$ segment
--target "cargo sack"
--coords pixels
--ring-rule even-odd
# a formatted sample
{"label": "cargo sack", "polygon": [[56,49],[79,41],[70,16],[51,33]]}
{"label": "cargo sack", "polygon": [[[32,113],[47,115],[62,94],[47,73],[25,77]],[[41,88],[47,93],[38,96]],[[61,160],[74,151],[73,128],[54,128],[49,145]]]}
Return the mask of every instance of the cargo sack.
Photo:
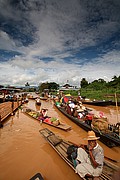
{"label": "cargo sack", "polygon": [[95,129],[100,129],[98,130],[104,131],[108,130],[108,120],[105,118],[96,118],[95,120],[95,117],[92,121],[92,124]]}

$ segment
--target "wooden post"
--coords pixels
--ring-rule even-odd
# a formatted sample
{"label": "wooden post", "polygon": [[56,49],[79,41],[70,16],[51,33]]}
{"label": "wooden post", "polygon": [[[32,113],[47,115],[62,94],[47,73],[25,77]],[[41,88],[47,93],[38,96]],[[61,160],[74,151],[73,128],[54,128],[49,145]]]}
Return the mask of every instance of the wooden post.
{"label": "wooden post", "polygon": [[14,101],[13,99],[11,106],[11,111],[12,109],[11,115],[14,115]]}
{"label": "wooden post", "polygon": [[1,119],[1,114],[0,117],[0,128],[4,127],[3,126],[3,125],[1,121],[2,117]]}
{"label": "wooden post", "polygon": [[5,92],[4,91],[3,95],[4,93],[3,102],[5,102]]}
{"label": "wooden post", "polygon": [[117,117],[117,123],[118,121],[118,110],[117,99],[117,95],[115,91],[115,99],[116,105]]}

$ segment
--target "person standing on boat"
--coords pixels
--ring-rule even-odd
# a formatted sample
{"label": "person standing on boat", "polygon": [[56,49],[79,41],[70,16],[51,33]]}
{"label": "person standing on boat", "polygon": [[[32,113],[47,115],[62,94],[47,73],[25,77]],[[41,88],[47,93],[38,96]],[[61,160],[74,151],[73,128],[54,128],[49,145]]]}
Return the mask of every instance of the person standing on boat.
{"label": "person standing on boat", "polygon": [[97,143],[97,139],[99,139],[99,137],[96,137],[94,131],[88,131],[88,136],[86,140],[88,140],[88,145],[86,146],[80,146],[77,151],[77,155],[76,162],[77,160],[76,173],[78,173],[82,178],[87,177],[92,177],[95,179],[93,180],[99,179],[100,174],[102,173],[104,158],[104,152],[102,147]]}

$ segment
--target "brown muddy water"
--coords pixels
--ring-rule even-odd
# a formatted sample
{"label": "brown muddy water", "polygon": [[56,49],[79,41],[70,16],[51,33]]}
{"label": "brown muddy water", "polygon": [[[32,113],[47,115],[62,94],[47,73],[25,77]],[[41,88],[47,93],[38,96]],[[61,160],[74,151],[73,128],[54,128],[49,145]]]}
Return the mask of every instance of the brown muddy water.
{"label": "brown muddy water", "polygon": [[[38,121],[34,120],[23,113],[20,109],[16,111],[15,115],[8,118],[4,123],[4,128],[0,129],[0,180],[28,180],[34,175],[39,172],[41,173],[45,180],[79,180],[80,178],[64,161],[46,141],[38,131],[43,128],[48,128],[55,133],[61,137],[73,142],[77,144],[85,143],[83,138],[87,136],[87,132],[83,130],[78,126],[63,115],[55,108],[53,102],[51,101],[46,102],[42,100],[42,105],[41,107],[48,108],[48,115],[52,117],[56,117],[64,123],[66,123],[72,127],[72,130],[66,132],[62,130],[55,128],[45,124],[40,125]],[[94,108],[99,111],[103,111],[108,118],[111,123],[115,123],[120,120],[120,108],[117,112],[115,107],[101,107],[89,106],[90,108]],[[120,160],[120,147],[109,148],[99,141],[97,142],[103,147],[105,155],[106,156],[116,160]],[[34,100],[30,100],[25,106],[27,106],[38,111],[40,110],[40,106],[36,106]],[[120,162],[116,164],[120,166]]]}

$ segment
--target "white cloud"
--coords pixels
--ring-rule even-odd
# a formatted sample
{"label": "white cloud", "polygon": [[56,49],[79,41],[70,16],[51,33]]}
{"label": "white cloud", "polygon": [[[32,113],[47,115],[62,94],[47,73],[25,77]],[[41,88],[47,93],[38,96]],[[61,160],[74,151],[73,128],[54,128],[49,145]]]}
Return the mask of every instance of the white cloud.
{"label": "white cloud", "polygon": [[15,50],[15,43],[9,36],[6,32],[2,31],[0,31],[0,49],[11,50]]}
{"label": "white cloud", "polygon": [[[94,81],[92,80],[101,78],[107,80],[105,81],[110,81],[113,76],[115,75],[119,76],[120,66],[120,52],[114,51],[106,54],[102,57],[100,58],[96,58],[96,62],[95,60],[94,63],[90,62],[87,63],[81,66],[82,65],[72,64],[68,64],[68,63],[58,59],[51,61],[45,62],[41,60],[35,59],[36,58],[27,60],[24,56],[23,60],[22,57],[16,57],[12,60],[7,62],[8,63],[2,62],[0,65],[0,70],[1,68],[0,75],[1,79],[0,80],[1,83],[10,84],[23,85],[27,82],[29,82],[29,84],[37,84],[37,85],[41,82],[55,82],[61,84],[67,82],[68,79],[70,83],[74,85],[79,85],[79,83],[82,78],[86,78],[89,82]],[[115,63],[109,63],[109,61],[113,62]]]}
{"label": "white cloud", "polygon": [[[64,0],[58,1],[53,0],[47,1],[27,1],[24,5],[21,0],[20,5],[15,6],[17,9],[16,14],[14,8],[9,4],[7,0],[2,0],[0,3],[1,12],[0,13],[5,19],[16,25],[15,28],[19,25],[18,38],[14,39],[14,32],[9,34],[4,27],[0,32],[0,49],[22,52],[22,56],[16,56],[7,62],[0,62],[0,84],[16,84],[24,85],[27,81],[31,84],[37,84],[43,81],[54,81],[61,84],[69,80],[70,83],[79,84],[80,79],[84,77],[89,81],[96,79],[102,78],[109,81],[115,75],[119,75],[120,59],[120,51],[118,50],[101,49],[101,53],[100,57],[92,59],[91,61],[87,61],[83,63],[84,59],[76,58],[74,53],[86,48],[96,47],[99,48],[99,45],[109,40],[115,32],[116,34],[120,27],[120,14],[117,7],[106,2],[102,1],[92,4],[92,2],[86,1],[69,0],[63,1]],[[26,46],[22,44],[23,37],[28,37],[24,40],[29,40],[29,36],[34,40]],[[119,45],[118,41],[113,41],[114,47]],[[47,62],[42,59],[50,57],[52,59]],[[119,1],[115,0],[115,3],[119,5]],[[18,24],[23,21],[23,26]],[[1,24],[4,26],[7,21]],[[105,54],[102,56],[103,50]],[[6,9],[2,8],[6,6]],[[36,7],[36,2],[38,3]],[[69,60],[64,60],[66,58]]]}

